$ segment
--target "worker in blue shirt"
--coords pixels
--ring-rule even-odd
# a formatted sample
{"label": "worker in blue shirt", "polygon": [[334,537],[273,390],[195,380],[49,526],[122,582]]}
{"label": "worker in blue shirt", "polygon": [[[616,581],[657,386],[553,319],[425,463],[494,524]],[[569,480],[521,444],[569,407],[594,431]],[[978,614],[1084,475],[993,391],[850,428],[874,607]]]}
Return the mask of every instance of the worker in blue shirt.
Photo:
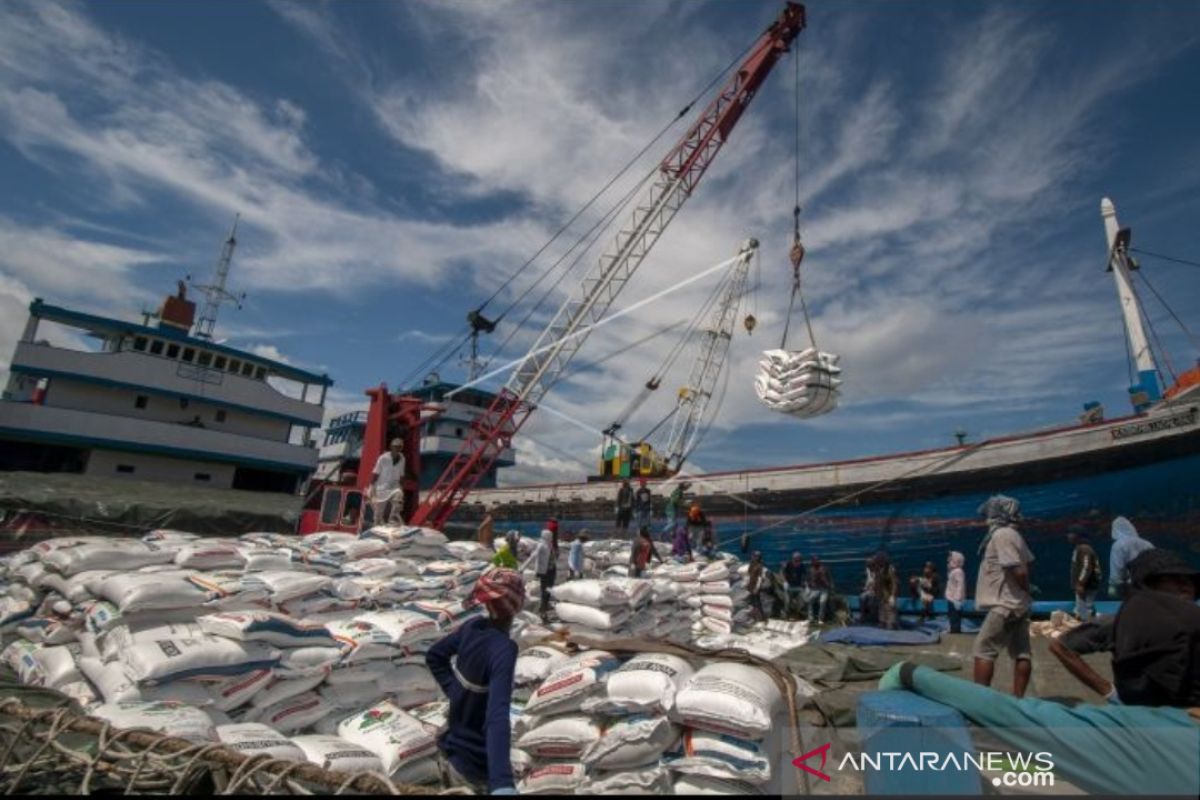
{"label": "worker in blue shirt", "polygon": [[426,662],[432,674],[449,700],[448,728],[438,739],[445,788],[466,787],[477,793],[516,794],[510,758],[511,739],[510,710],[518,647],[508,634],[513,620],[525,603],[525,587],[520,573],[510,569],[496,568],[484,572],[477,581],[469,602],[481,604],[487,609],[487,618],[474,619],[435,644],[426,654]]}

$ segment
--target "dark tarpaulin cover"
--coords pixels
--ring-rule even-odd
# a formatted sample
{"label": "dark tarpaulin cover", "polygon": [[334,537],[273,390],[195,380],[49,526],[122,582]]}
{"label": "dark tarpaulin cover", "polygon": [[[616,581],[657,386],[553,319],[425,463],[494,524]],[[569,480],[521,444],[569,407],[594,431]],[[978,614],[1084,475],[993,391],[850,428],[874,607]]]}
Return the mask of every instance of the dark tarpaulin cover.
{"label": "dark tarpaulin cover", "polygon": [[0,545],[7,551],[48,535],[85,532],[136,535],[160,527],[213,536],[234,536],[251,531],[294,532],[303,502],[299,496],[281,493],[215,489],[142,481],[58,473],[0,472]]}

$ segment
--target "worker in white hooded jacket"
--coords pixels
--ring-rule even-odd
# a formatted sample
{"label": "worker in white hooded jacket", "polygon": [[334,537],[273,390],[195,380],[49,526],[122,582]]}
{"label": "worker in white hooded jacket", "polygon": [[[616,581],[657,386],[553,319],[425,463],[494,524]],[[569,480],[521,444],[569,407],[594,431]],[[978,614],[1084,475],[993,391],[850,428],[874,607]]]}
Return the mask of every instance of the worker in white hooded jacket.
{"label": "worker in white hooded jacket", "polygon": [[556,581],[557,555],[557,520],[550,520],[542,531],[539,543],[532,554],[521,566],[522,573],[533,564],[540,586],[540,604],[539,611],[543,621],[548,620],[550,605],[550,591]]}

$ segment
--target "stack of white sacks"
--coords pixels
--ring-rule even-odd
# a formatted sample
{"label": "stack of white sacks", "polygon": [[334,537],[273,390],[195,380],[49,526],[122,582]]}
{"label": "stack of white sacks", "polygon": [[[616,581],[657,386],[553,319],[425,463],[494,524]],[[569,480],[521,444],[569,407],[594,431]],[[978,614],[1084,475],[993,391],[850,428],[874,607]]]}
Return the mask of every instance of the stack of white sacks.
{"label": "stack of white sacks", "polygon": [[794,777],[783,756],[788,726],[782,694],[767,672],[755,667],[726,662],[695,664],[671,654],[647,653],[622,661],[605,650],[586,650],[572,657],[552,646],[528,650],[518,658],[518,676],[547,673],[536,688],[526,692],[527,704],[513,707],[514,767],[521,793],[636,794],[708,793],[721,794],[785,793],[795,791]]}
{"label": "stack of white sacks", "polygon": [[835,410],[840,396],[841,369],[838,365],[840,357],[831,353],[819,352],[813,347],[801,351],[771,350],[764,351],[755,380],[755,390],[760,400],[772,410],[803,418],[812,417]]}
{"label": "stack of white sacks", "polygon": [[675,599],[689,619],[692,639],[712,634],[729,634],[746,627],[752,622],[744,579],[748,566],[739,566],[736,557],[723,553],[711,561],[695,561],[688,563],[668,562],[650,569],[649,574],[656,582],[665,581],[674,591]]}
{"label": "stack of white sacks", "polygon": [[156,531],[142,538],[72,537],[49,540],[0,560],[0,658],[25,684],[57,688],[75,698],[89,713],[124,727],[142,727],[198,741],[220,741],[249,754],[267,753],[349,771],[375,770],[402,782],[427,783],[437,780],[435,736],[445,724],[445,702],[423,659],[428,646],[483,610],[464,610],[461,602],[485,567],[488,553],[470,543],[450,543],[436,530],[383,525],[362,534],[321,533],[303,537],[263,533],[232,539],[207,539],[172,531]]}

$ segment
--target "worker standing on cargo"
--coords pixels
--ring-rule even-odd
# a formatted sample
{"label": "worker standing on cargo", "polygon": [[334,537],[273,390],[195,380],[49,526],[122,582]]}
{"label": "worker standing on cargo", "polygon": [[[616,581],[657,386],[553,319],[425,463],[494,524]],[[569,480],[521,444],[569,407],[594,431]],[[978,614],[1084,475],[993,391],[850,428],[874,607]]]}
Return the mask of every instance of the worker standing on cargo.
{"label": "worker standing on cargo", "polygon": [[690,562],[694,558],[689,535],[686,526],[682,524],[677,524],[674,529],[673,535],[671,555],[675,558]]}
{"label": "worker standing on cargo", "polygon": [[701,538],[705,531],[712,526],[702,509],[698,501],[694,501],[690,506],[687,513],[687,521],[686,521],[688,533],[694,548],[699,548],[701,544]]}
{"label": "worker standing on cargo", "polygon": [[1140,537],[1134,525],[1125,517],[1119,516],[1112,521],[1111,532],[1113,543],[1110,553],[1110,562],[1109,595],[1123,600],[1128,595],[1131,585],[1128,565],[1140,554],[1154,547],[1150,542]]}
{"label": "worker standing on cargo", "polygon": [[961,552],[951,551],[947,560],[948,574],[944,596],[947,602],[947,607],[949,623],[949,632],[956,634],[961,633],[962,608],[966,597],[965,557]]}
{"label": "worker standing on cargo", "polygon": [[1023,697],[1032,673],[1032,659],[1030,639],[1030,611],[1032,602],[1029,567],[1035,559],[1015,526],[1021,518],[1018,500],[1002,495],[995,495],[981,505],[979,511],[987,521],[989,531],[985,539],[975,594],[976,608],[988,611],[974,644],[974,681],[984,686],[991,686],[995,663],[1001,648],[1005,648],[1014,662],[1013,695]]}
{"label": "worker standing on cargo", "polygon": [[631,548],[631,564],[630,577],[641,578],[651,559],[653,558],[662,564],[662,559],[657,550],[651,537],[649,527],[642,527]]}
{"label": "worker standing on cargo", "polygon": [[540,585],[540,606],[539,611],[543,622],[548,622],[551,599],[551,590],[555,583],[557,564],[557,548],[556,537],[558,526],[557,520],[550,519],[541,533],[540,541],[534,551],[521,567],[523,573],[532,563]]}
{"label": "worker standing on cargo", "polygon": [[1074,546],[1071,564],[1071,582],[1075,596],[1075,615],[1081,620],[1086,621],[1095,615],[1094,602],[1101,579],[1102,572],[1097,553],[1091,545],[1086,531],[1080,526],[1072,526],[1068,534],[1068,542]]}
{"label": "worker standing on cargo", "polygon": [[584,546],[588,539],[586,532],[581,532],[576,537],[569,548],[568,559],[569,580],[575,580],[583,577],[584,561]]}
{"label": "worker standing on cargo", "polygon": [[832,578],[828,570],[817,555],[812,555],[808,576],[808,618],[810,622],[817,623],[825,621],[829,598],[833,588]]}
{"label": "worker standing on cargo", "polygon": [[459,787],[469,788],[476,794],[516,794],[510,758],[511,738],[511,705],[518,646],[508,635],[513,619],[524,605],[525,589],[521,575],[513,570],[496,568],[484,572],[477,581],[470,597],[471,602],[484,605],[488,617],[473,619],[431,647],[426,656],[426,664],[449,701],[446,731],[438,737],[439,758],[444,788]]}
{"label": "worker standing on cargo", "polygon": [[491,564],[500,567],[512,569],[518,569],[519,565],[516,555],[512,551],[509,539],[505,538],[500,540],[497,544],[495,554],[491,560]]}
{"label": "worker standing on cargo", "polygon": [[636,525],[639,531],[643,528],[651,526],[652,522],[653,500],[653,494],[649,488],[645,478],[640,478],[639,486],[634,495],[633,505],[636,521]]}
{"label": "worker standing on cargo", "polygon": [[895,630],[898,625],[898,610],[897,605],[899,585],[899,579],[895,568],[885,552],[881,551],[876,554],[875,587],[875,602],[878,612],[880,625],[887,630]]}
{"label": "worker standing on cargo", "polygon": [[494,549],[494,519],[490,508],[485,509],[484,516],[479,525],[477,531],[479,544],[490,549]]}
{"label": "worker standing on cargo", "polygon": [[[1112,624],[1086,622],[1075,630],[1090,626],[1088,650],[1112,649],[1115,694],[1106,705],[1081,704],[1071,707],[1057,702],[1034,699],[1018,699],[909,662],[896,663],[879,681],[880,690],[909,690],[960,711],[969,721],[1020,752],[1048,752],[1056,775],[1088,793],[1136,796],[1199,796],[1200,785],[1200,609],[1195,605],[1200,588],[1200,572],[1175,553],[1150,549],[1130,563],[1131,593]],[[1085,669],[1071,671],[1099,692],[1111,685],[1079,661]]]}
{"label": "worker standing on cargo", "polygon": [[678,520],[679,510],[683,502],[683,495],[689,484],[683,481],[676,483],[667,499],[665,509],[667,520],[665,530],[672,535],[676,529],[676,524]]}
{"label": "worker standing on cargo", "polygon": [[762,594],[765,588],[767,570],[764,568],[761,551],[756,551],[751,555],[747,575],[747,587],[752,611],[755,621],[764,621],[766,617],[763,607]]}
{"label": "worker standing on cargo", "polygon": [[376,461],[373,468],[369,494],[372,505],[374,524],[384,524],[391,521],[393,514],[399,516],[395,507],[402,479],[405,473],[405,458],[403,454],[403,441],[399,438],[395,438],[390,441],[389,451],[381,454]]}
{"label": "worker standing on cargo", "polygon": [[802,554],[798,552],[793,552],[790,561],[786,563],[783,569],[783,576],[786,584],[788,598],[787,611],[788,617],[797,617],[805,604],[805,566]]}
{"label": "worker standing on cargo", "polygon": [[629,526],[631,521],[633,508],[633,491],[628,479],[623,479],[616,497],[616,531],[621,534],[628,534]]}

